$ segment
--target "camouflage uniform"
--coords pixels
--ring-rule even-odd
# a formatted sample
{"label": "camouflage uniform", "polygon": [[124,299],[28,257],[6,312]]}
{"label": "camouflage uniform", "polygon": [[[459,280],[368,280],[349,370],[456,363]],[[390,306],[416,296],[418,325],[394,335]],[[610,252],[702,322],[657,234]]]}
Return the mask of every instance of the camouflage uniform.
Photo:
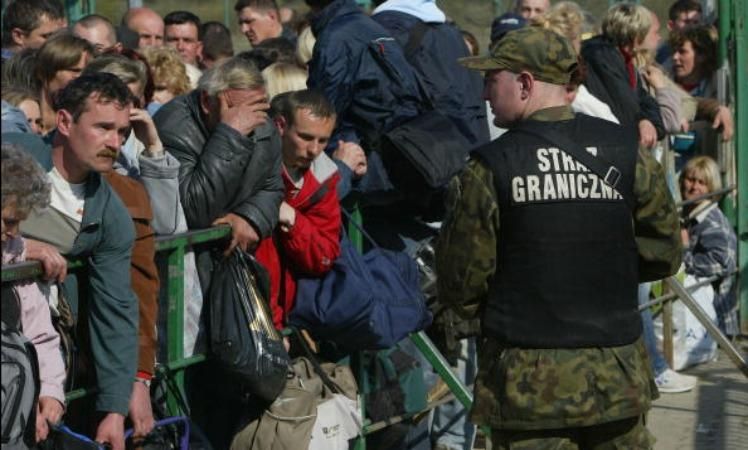
{"label": "camouflage uniform", "polygon": [[[572,349],[524,349],[503,347],[490,338],[483,338],[479,347],[479,371],[475,387],[475,401],[471,415],[475,424],[491,426],[494,445],[498,448],[576,448],[582,446],[593,448],[649,448],[653,442],[644,425],[644,415],[657,394],[642,338],[631,344],[617,347]],[[466,315],[475,308],[466,307],[484,302],[488,294],[489,282],[496,272],[497,251],[500,217],[493,172],[478,159],[472,159],[462,173],[451,181],[447,202],[447,213],[436,249],[439,297],[441,302],[453,305]],[[637,204],[633,219],[639,255],[640,279],[652,279],[663,273],[674,272],[680,264],[681,256],[678,217],[661,167],[647,151],[640,150],[637,159],[634,192]],[[529,119],[548,121],[568,120],[574,117],[570,107],[554,107],[535,112]],[[599,443],[587,446],[581,442],[589,436],[579,430],[602,434]],[[528,51],[517,48],[514,54],[527,55]]]}

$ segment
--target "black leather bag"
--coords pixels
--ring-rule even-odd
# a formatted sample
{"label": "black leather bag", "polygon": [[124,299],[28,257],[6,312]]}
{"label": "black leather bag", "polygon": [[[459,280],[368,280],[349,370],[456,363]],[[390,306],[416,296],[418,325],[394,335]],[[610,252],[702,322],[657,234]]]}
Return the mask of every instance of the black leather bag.
{"label": "black leather bag", "polygon": [[380,146],[382,157],[393,184],[405,192],[426,193],[435,191],[446,186],[452,177],[461,171],[465,164],[470,144],[457,128],[452,120],[435,110],[431,110],[419,115],[384,134]]}
{"label": "black leather bag", "polygon": [[234,381],[241,392],[268,402],[273,402],[283,389],[290,361],[280,334],[273,325],[266,300],[269,296],[269,283],[267,273],[251,255],[237,249],[228,257],[222,259],[216,264],[209,291],[209,334],[211,354],[218,367]]}

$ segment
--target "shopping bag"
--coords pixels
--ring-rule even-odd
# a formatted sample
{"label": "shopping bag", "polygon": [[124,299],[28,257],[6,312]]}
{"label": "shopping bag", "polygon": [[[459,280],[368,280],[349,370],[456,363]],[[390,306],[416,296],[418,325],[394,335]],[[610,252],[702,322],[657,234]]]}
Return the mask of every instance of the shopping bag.
{"label": "shopping bag", "polygon": [[273,325],[267,306],[268,290],[267,273],[251,255],[237,249],[229,256],[216,264],[208,294],[209,300],[209,331],[211,355],[219,370],[227,374],[236,384],[236,388],[268,403],[272,403],[284,387],[289,364],[289,358],[280,335]]}

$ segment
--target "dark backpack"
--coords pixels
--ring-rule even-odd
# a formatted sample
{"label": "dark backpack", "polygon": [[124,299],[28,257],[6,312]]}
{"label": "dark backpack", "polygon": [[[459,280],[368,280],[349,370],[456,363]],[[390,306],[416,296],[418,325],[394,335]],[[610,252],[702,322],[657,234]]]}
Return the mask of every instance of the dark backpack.
{"label": "dark backpack", "polygon": [[[421,79],[415,74],[419,113],[410,117],[402,117],[383,130],[370,129],[370,133],[364,136],[364,148],[379,151],[390,181],[403,196],[416,213],[428,215],[437,220],[442,214],[441,207],[443,194],[450,179],[461,171],[465,165],[471,145],[467,138],[460,132],[453,120],[435,109],[433,102]],[[392,49],[385,44],[397,45],[392,38],[381,38],[370,43],[363,58],[372,62],[361,66],[368,67],[377,67],[382,76],[388,80],[389,93],[396,98],[407,98],[413,100],[413,87],[404,73],[391,59]]]}
{"label": "dark backpack", "polygon": [[20,316],[20,299],[10,283],[2,285],[2,339],[1,343],[2,417],[2,449],[27,449],[35,444],[36,409],[40,386],[38,360],[34,345],[21,333]]}

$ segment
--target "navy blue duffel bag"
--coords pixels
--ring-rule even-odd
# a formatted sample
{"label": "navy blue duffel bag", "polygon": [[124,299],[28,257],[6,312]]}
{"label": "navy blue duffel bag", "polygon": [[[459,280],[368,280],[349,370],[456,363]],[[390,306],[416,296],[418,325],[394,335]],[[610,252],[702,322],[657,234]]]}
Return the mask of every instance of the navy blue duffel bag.
{"label": "navy blue duffel bag", "polygon": [[289,324],[308,331],[317,339],[331,341],[343,349],[352,351],[385,349],[391,347],[410,333],[419,331],[431,324],[432,316],[425,303],[425,299],[420,289],[419,272],[415,261],[403,252],[396,252],[377,247],[361,255],[344,232],[341,239],[341,253],[330,272],[321,278],[299,278],[294,308],[289,315]]}

